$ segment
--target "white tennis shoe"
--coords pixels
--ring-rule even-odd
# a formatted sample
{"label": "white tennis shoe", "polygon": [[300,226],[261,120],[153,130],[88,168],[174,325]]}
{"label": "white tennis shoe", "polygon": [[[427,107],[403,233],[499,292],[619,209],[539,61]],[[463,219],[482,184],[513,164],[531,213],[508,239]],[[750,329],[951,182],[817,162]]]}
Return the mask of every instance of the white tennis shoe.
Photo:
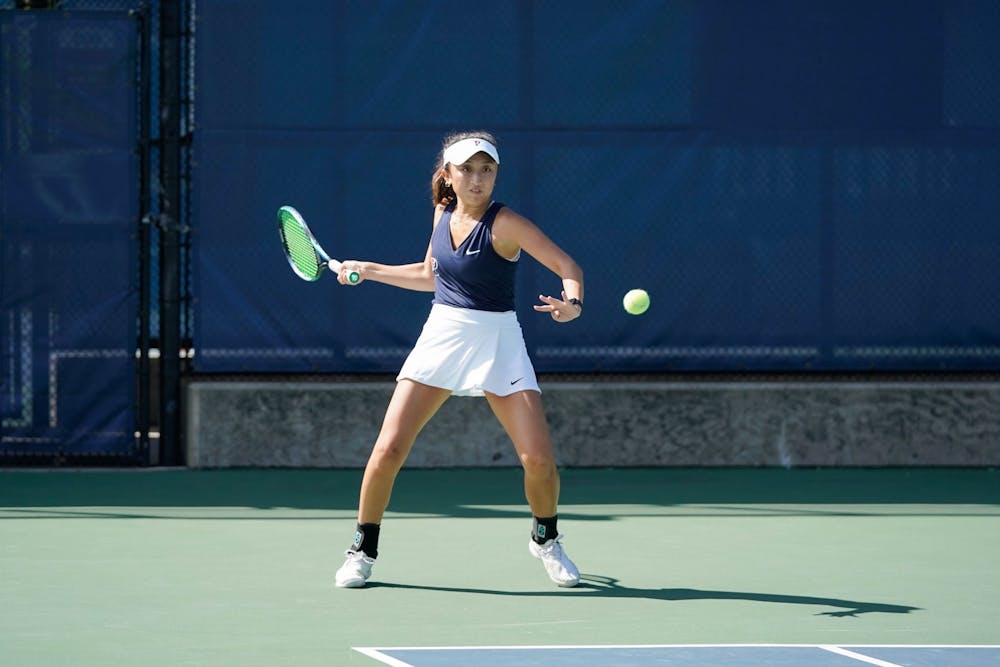
{"label": "white tennis shoe", "polygon": [[346,588],[357,588],[365,586],[367,580],[371,575],[373,565],[375,560],[367,556],[361,551],[354,551],[348,550],[345,554],[346,560],[336,573],[335,580],[337,587]]}
{"label": "white tennis shoe", "polygon": [[566,554],[560,543],[563,536],[559,534],[556,538],[551,539],[540,545],[532,539],[529,540],[529,552],[535,557],[541,559],[550,579],[560,587],[573,587],[579,583],[580,575],[576,566]]}

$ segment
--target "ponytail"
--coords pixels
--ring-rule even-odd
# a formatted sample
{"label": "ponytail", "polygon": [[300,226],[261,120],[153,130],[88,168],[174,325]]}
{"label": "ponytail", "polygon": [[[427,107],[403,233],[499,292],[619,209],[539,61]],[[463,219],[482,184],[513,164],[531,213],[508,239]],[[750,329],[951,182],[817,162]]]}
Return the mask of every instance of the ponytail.
{"label": "ponytail", "polygon": [[456,198],[453,188],[446,183],[445,179],[441,174],[440,167],[435,173],[431,182],[432,206],[447,205]]}

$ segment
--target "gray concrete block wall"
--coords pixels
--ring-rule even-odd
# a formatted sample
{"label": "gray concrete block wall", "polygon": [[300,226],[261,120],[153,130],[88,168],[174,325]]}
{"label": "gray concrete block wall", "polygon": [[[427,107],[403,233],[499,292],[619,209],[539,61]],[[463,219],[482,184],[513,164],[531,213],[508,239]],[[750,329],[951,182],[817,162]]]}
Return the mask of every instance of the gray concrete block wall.
{"label": "gray concrete block wall", "polygon": [[[579,382],[543,381],[543,398],[561,466],[1000,466],[1000,382]],[[373,443],[394,385],[393,381],[333,382],[279,382],[194,380],[185,385],[185,433],[189,467],[363,467]],[[509,441],[482,398],[452,397],[422,432],[406,464],[411,467],[514,466],[518,461]]]}

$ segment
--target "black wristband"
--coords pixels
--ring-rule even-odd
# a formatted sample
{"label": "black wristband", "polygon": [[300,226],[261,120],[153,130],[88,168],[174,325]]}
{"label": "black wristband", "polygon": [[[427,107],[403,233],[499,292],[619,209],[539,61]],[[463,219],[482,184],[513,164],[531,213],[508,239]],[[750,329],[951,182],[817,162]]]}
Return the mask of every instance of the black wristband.
{"label": "black wristband", "polygon": [[568,300],[568,304],[569,303],[578,307],[581,313],[583,309],[583,303],[580,299],[573,297]]}

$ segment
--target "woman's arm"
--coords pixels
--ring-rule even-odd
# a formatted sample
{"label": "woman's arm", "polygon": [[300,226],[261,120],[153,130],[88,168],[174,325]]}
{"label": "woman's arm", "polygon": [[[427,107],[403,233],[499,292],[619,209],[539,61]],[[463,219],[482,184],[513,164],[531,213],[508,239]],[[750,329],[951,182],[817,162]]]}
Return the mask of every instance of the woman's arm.
{"label": "woman's arm", "polygon": [[[389,265],[365,261],[352,260],[343,262],[342,275],[352,270],[357,271],[360,277],[359,281],[353,285],[369,280],[397,287],[419,291],[434,291],[434,277],[429,267],[429,262],[425,262],[402,265]],[[338,281],[342,284],[351,284],[342,279],[338,275]]]}
{"label": "woman's arm", "polygon": [[534,310],[541,312],[549,312],[554,319],[560,322],[567,322],[579,316],[583,308],[570,303],[570,299],[576,299],[582,302],[584,298],[583,273],[582,269],[570,256],[551,240],[530,220],[505,207],[500,211],[494,224],[494,245],[501,254],[511,258],[521,248],[562,279],[562,299],[544,295],[538,296],[544,305],[535,305]]}
{"label": "woman's arm", "polygon": [[[401,265],[387,265],[369,261],[347,260],[342,263],[342,268],[338,280],[341,284],[350,285],[357,285],[366,280],[370,280],[397,287],[419,291],[434,291],[435,285],[432,264],[431,245],[429,241],[423,262]],[[361,279],[356,283],[349,283],[344,277],[351,271],[357,271]],[[444,206],[438,206],[435,211],[433,226],[436,226],[444,209]]]}

